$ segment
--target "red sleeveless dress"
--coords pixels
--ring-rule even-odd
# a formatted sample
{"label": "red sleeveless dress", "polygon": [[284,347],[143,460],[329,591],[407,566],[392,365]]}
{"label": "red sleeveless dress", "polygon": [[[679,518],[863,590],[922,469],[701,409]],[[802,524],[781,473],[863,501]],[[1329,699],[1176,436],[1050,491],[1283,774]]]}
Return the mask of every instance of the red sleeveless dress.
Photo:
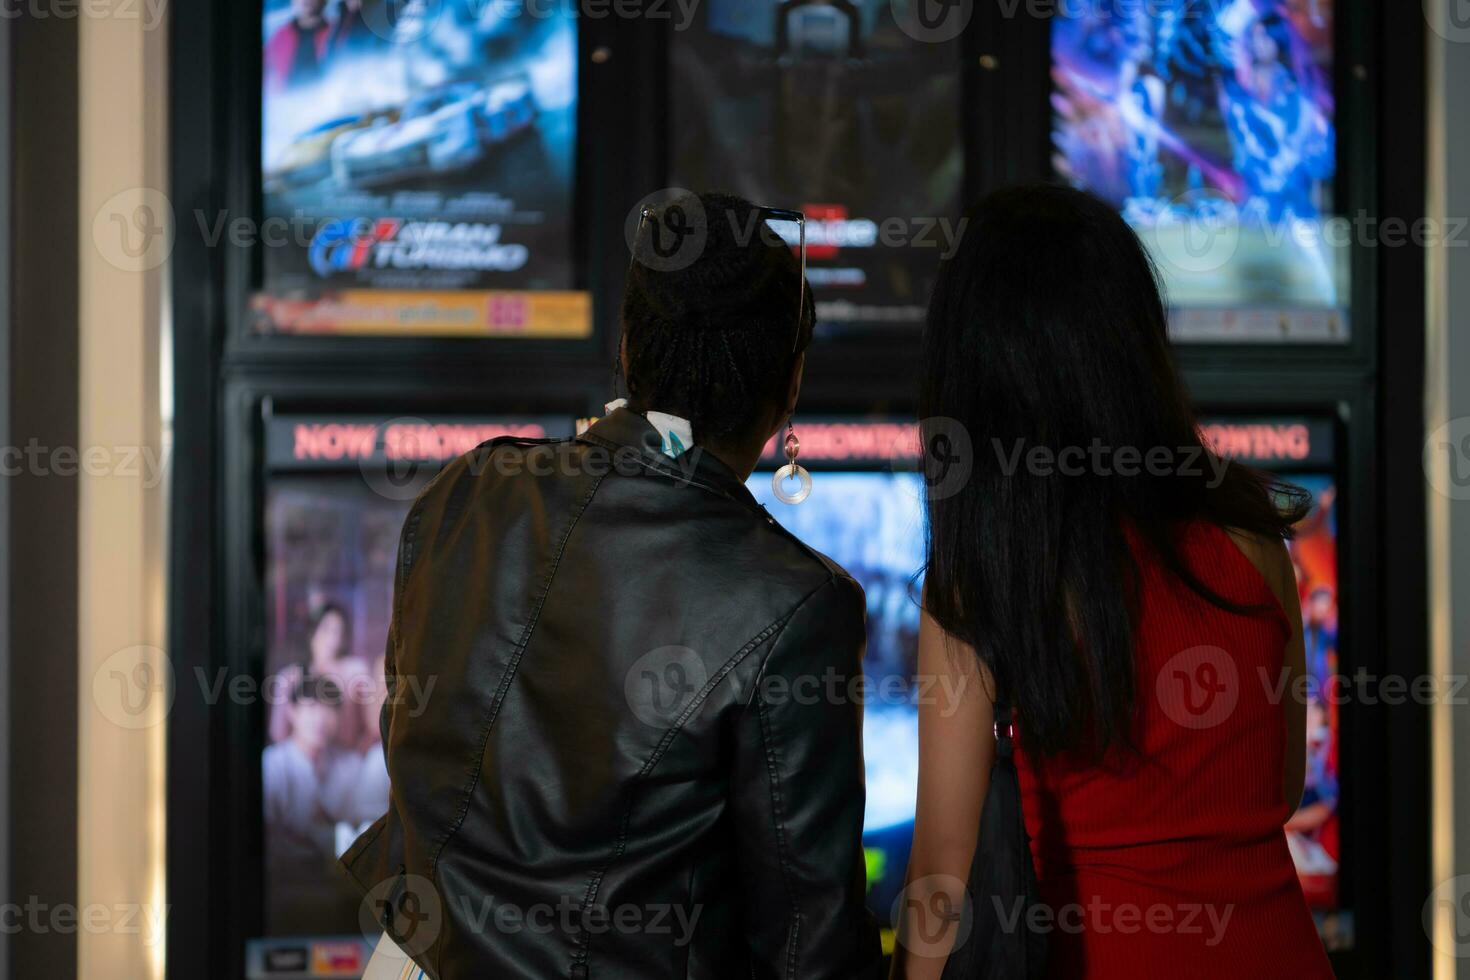
{"label": "red sleeveless dress", "polygon": [[1195,574],[1221,595],[1244,604],[1267,604],[1270,613],[1242,616],[1216,607],[1194,593],[1135,539],[1142,603],[1136,639],[1136,753],[1111,752],[1100,765],[1064,755],[1046,758],[1026,752],[1024,726],[1018,726],[1017,761],[1025,815],[1044,902],[1056,916],[1049,931],[1049,976],[1069,980],[1152,977],[1187,978],[1331,978],[1331,970],[1300,887],[1282,828],[1290,813],[1280,797],[1287,738],[1280,696],[1288,620],[1263,577],[1223,529],[1199,523],[1183,533],[1181,553]]}

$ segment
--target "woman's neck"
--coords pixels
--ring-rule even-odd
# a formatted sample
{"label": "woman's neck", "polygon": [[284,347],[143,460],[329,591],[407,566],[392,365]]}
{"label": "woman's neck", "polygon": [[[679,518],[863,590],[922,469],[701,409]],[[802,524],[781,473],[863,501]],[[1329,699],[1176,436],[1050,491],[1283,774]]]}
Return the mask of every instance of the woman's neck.
{"label": "woman's neck", "polygon": [[748,479],[759,463],[763,447],[755,450],[732,450],[728,448],[699,445],[698,448],[709,453],[731,470],[742,482]]}

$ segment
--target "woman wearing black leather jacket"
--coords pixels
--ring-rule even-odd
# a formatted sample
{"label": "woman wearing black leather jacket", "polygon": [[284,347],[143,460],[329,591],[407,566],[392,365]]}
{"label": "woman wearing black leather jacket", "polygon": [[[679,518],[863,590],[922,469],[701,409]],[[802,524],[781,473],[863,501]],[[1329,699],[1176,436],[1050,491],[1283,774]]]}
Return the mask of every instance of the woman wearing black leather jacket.
{"label": "woman wearing black leather jacket", "polygon": [[849,696],[862,665],[865,602],[861,589],[844,571],[788,534],[759,507],[744,485],[770,438],[784,429],[794,409],[815,315],[796,261],[750,203],[707,195],[654,211],[641,222],[623,312],[622,358],[630,399],[572,442],[496,439],[449,465],[413,505],[402,532],[386,667],[391,694],[381,722],[392,786],[389,810],[342,859],[368,896],[365,908],[431,977],[632,980],[733,977],[852,978],[876,973],[879,940],[864,906],[862,708]]}

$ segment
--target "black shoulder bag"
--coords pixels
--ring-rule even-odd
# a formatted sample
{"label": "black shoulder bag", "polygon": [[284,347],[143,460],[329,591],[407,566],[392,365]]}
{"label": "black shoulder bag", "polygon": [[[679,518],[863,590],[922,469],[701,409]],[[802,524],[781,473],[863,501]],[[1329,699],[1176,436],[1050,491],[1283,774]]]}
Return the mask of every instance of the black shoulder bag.
{"label": "black shoulder bag", "polygon": [[997,680],[995,707],[996,753],[980,822],[977,844],[968,880],[967,911],[971,924],[968,937],[949,954],[942,977],[946,980],[1039,980],[1046,975],[1046,933],[1030,929],[1031,909],[1040,903],[1013,752],[1014,724],[1009,700]]}

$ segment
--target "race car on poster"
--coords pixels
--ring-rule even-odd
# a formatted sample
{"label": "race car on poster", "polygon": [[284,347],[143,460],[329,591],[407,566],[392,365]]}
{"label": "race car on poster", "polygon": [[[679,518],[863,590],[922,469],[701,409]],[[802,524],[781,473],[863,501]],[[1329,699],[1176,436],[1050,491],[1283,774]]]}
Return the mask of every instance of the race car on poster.
{"label": "race car on poster", "polygon": [[397,118],[398,109],[379,112],[335,117],[319,124],[297,135],[279,154],[275,163],[264,175],[264,188],[267,193],[275,193],[313,185],[332,176],[331,150],[333,145],[340,136],[355,131],[391,122]]}
{"label": "race car on poster", "polygon": [[485,104],[485,136],[490,143],[503,142],[531,128],[536,121],[537,109],[528,78],[524,76],[517,76],[496,81],[487,87],[484,98]]}
{"label": "race car on poster", "polygon": [[425,92],[408,102],[394,121],[343,134],[331,144],[331,165],[334,178],[343,186],[365,187],[422,175],[443,173],[466,168],[485,158],[491,148],[533,127],[538,113],[527,77],[515,76],[483,85],[472,82],[451,83]]}

